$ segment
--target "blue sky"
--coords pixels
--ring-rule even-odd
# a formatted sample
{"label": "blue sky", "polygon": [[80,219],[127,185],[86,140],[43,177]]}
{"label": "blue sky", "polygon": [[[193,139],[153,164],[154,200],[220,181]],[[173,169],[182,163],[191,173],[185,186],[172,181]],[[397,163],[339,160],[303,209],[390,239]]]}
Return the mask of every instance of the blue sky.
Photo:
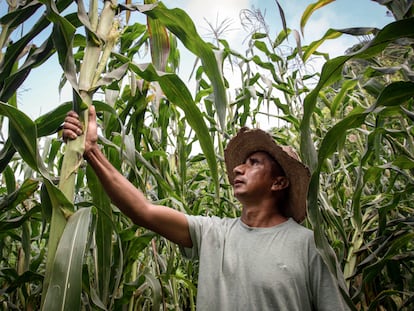
{"label": "blue sky", "polygon": [[[206,20],[213,24],[219,23],[226,19],[231,21],[231,31],[227,32],[226,39],[236,47],[240,46],[239,51],[244,52],[240,44],[247,34],[240,27],[239,14],[242,9],[259,8],[264,12],[266,20],[271,30],[275,34],[281,30],[281,21],[275,0],[168,0],[163,2],[168,8],[177,7],[184,9],[190,16],[196,24],[199,32],[202,36],[207,34],[208,25]],[[306,26],[302,40],[304,45],[320,38],[328,28],[371,27],[381,28],[394,20],[386,15],[386,8],[370,0],[337,0],[320,9],[312,15]],[[50,59],[40,67],[32,71],[19,92],[18,99],[19,108],[34,119],[52,109],[64,101],[71,100],[69,88],[59,95],[58,86],[61,70],[55,59]],[[300,19],[306,6],[317,1],[305,0],[278,0],[285,13],[288,28],[300,30]],[[349,47],[356,43],[357,39],[350,36],[342,36],[340,40],[328,42],[318,50],[328,52],[333,56],[340,55]],[[2,16],[6,11],[5,0],[0,0],[0,12]]]}

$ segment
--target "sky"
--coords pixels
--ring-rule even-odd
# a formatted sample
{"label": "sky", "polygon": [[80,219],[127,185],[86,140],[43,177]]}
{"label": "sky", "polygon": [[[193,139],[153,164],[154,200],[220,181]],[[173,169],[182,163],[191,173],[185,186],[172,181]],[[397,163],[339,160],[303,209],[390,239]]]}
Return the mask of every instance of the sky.
{"label": "sky", "polygon": [[[229,29],[226,33],[225,38],[236,50],[243,52],[242,43],[247,34],[241,27],[239,16],[241,10],[254,8],[261,10],[270,29],[274,36],[282,30],[281,18],[275,0],[166,0],[162,2],[169,8],[177,7],[185,10],[195,23],[199,33],[207,42],[208,28],[208,22],[214,25],[219,24],[225,20],[230,24]],[[302,39],[302,44],[306,44],[321,38],[326,30],[330,28],[371,27],[381,28],[394,20],[386,15],[386,8],[370,0],[337,0],[315,12],[308,21]],[[65,88],[59,95],[58,88],[61,70],[55,58],[53,58],[32,71],[18,92],[18,104],[20,109],[33,119],[51,110],[63,102],[71,100],[71,93],[70,88]],[[317,0],[278,0],[285,14],[287,27],[300,31],[300,19],[305,8]],[[318,50],[329,53],[332,57],[343,54],[346,49],[356,43],[358,39],[343,35],[340,39],[332,40],[322,45]],[[0,0],[0,10],[1,16],[6,13],[5,0]],[[189,77],[183,77],[184,82]],[[193,66],[192,62],[187,65]]]}

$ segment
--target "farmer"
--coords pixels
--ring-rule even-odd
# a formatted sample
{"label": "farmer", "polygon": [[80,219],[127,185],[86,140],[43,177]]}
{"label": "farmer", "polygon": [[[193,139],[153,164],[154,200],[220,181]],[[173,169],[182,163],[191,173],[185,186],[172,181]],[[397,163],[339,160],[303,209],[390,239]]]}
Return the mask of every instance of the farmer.
{"label": "farmer", "polygon": [[[159,234],[179,245],[184,256],[193,259],[199,259],[199,274],[197,298],[197,310],[229,311],[234,310],[285,310],[289,311],[326,310],[347,310],[338,286],[338,281],[330,272],[316,249],[312,231],[300,225],[306,215],[306,203],[310,174],[308,169],[300,162],[292,149],[278,146],[267,132],[258,129],[250,130],[244,128],[229,143],[225,152],[225,160],[229,179],[233,187],[235,196],[242,205],[241,217],[236,219],[186,215],[174,209],[153,204],[121,174],[115,169],[102,153],[97,143],[97,129],[95,109],[91,105],[85,146],[84,157],[94,170],[114,204],[135,223]],[[83,133],[81,124],[75,112],[69,112],[65,119],[63,135],[64,139],[74,139]]]}

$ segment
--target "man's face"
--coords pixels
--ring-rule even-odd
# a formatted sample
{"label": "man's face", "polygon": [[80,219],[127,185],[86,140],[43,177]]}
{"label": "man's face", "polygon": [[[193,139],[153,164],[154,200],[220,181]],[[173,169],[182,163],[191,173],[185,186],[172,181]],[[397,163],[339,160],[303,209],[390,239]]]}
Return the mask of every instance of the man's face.
{"label": "man's face", "polygon": [[272,186],[278,174],[277,169],[274,167],[279,165],[265,152],[256,152],[248,156],[244,163],[235,167],[234,170],[234,179],[233,186],[235,195],[240,201],[254,199],[262,199],[266,196],[272,195]]}

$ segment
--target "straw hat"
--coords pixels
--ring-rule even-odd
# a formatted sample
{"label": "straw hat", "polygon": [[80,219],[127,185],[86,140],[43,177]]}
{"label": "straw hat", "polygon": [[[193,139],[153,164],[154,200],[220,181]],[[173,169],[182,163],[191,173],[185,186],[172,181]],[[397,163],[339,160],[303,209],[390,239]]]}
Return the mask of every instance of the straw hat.
{"label": "straw hat", "polygon": [[296,222],[300,223],[306,218],[307,200],[307,196],[310,179],[310,171],[305,165],[301,163],[297,154],[291,147],[277,145],[271,135],[264,131],[259,129],[250,129],[244,126],[235,137],[230,140],[224,153],[228,177],[232,185],[235,176],[233,170],[237,166],[245,162],[248,156],[257,151],[264,151],[270,154],[279,164],[283,169],[290,182],[289,191],[288,203],[286,215],[293,218]]}

